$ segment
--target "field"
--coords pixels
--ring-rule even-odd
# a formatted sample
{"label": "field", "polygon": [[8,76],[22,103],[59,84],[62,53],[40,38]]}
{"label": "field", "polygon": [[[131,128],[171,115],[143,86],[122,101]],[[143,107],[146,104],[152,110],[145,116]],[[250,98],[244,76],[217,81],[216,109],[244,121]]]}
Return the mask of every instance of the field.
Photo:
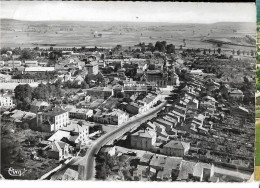
{"label": "field", "polygon": [[[250,42],[246,35],[249,35],[255,38],[255,23],[226,23],[204,24],[183,24],[161,23],[144,23],[112,22],[49,22],[45,21],[41,22],[34,22],[11,20],[5,19],[1,21],[1,43],[2,47],[31,47],[40,46],[43,44],[54,43],[60,47],[70,46],[68,47],[92,46],[113,47],[119,44],[123,46],[132,46],[141,42],[150,43],[150,42],[154,43],[157,41],[167,41],[167,43],[172,43],[177,46],[184,45],[183,40],[186,40],[187,47],[198,48],[211,48],[214,44],[203,42],[200,39],[210,38],[239,44],[252,45],[252,41]],[[235,49],[242,49],[242,46],[231,46]],[[251,50],[251,47],[243,47],[243,50]],[[103,36],[98,37],[98,33]]]}

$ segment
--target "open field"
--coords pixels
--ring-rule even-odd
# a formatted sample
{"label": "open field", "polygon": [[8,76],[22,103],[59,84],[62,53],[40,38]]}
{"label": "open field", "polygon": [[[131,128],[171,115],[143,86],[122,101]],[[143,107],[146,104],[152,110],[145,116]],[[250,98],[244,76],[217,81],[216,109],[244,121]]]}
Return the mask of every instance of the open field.
{"label": "open field", "polygon": [[[252,41],[245,35],[251,36],[255,38],[255,23],[226,23],[204,24],[184,24],[162,23],[154,23],[102,22],[49,22],[45,21],[39,22],[34,22],[11,20],[5,19],[1,21],[1,43],[2,47],[29,47],[42,46],[50,41],[60,47],[73,46],[77,47],[84,46],[92,46],[113,47],[119,44],[123,46],[132,46],[141,42],[150,43],[150,42],[154,43],[157,41],[167,41],[167,43],[172,43],[177,46],[183,45],[183,39],[186,40],[187,47],[198,48],[209,48],[213,46],[213,44],[201,41],[201,39],[213,39],[245,45],[252,45]],[[229,48],[247,50],[251,49],[250,47],[232,46]],[[98,36],[98,34],[103,35],[100,37],[94,37],[94,35]],[[223,48],[229,46],[224,44]],[[47,44],[46,47],[50,47]]]}

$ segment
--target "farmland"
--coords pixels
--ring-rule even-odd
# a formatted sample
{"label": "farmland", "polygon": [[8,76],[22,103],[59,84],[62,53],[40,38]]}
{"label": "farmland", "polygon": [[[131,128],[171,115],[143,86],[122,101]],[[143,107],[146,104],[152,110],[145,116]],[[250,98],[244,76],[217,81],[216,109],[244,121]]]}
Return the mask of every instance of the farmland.
{"label": "farmland", "polygon": [[[183,39],[186,40],[187,47],[198,48],[212,47],[213,44],[200,41],[203,39],[208,39],[212,38],[223,41],[246,45],[251,45],[252,41],[248,40],[248,36],[254,37],[253,33],[255,25],[254,23],[226,23],[204,24],[184,24],[162,23],[154,23],[102,22],[59,22],[55,21],[49,22],[45,21],[39,22],[34,22],[11,20],[5,19],[1,21],[1,39],[2,47],[24,47],[47,46],[48,42],[51,41],[51,43],[61,47],[73,46],[77,47],[82,46],[93,46],[112,47],[117,45],[128,46],[132,46],[141,42],[149,43],[150,42],[154,43],[159,40],[160,41],[164,40],[177,46],[183,45]],[[232,46],[232,48],[237,49],[241,48],[241,46]],[[249,50],[251,47],[245,47],[244,50]],[[223,48],[228,46],[226,44]]]}

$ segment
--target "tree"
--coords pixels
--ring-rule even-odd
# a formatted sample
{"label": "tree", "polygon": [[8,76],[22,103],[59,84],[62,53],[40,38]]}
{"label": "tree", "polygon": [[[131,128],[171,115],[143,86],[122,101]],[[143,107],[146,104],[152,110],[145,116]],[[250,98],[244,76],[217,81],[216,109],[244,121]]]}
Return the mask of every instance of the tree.
{"label": "tree", "polygon": [[35,52],[28,49],[23,49],[21,52],[21,54],[20,59],[24,60],[28,60],[35,59],[36,55],[36,53]]}
{"label": "tree", "polygon": [[28,84],[23,84],[25,85],[20,85],[16,86],[15,90],[14,88],[15,95],[15,99],[19,101],[25,101],[27,98],[29,102],[30,100],[31,102],[32,96],[32,89],[30,85]]}
{"label": "tree", "polygon": [[155,50],[157,50],[161,52],[165,52],[166,50],[166,41],[161,41],[163,42],[157,41],[155,45]]}
{"label": "tree", "polygon": [[240,55],[240,50],[238,50],[237,53],[237,55]]}
{"label": "tree", "polygon": [[147,49],[149,51],[153,52],[155,48],[153,44],[151,43],[149,43]]}
{"label": "tree", "polygon": [[221,52],[221,48],[218,48],[217,51],[220,55]]}
{"label": "tree", "polygon": [[124,96],[125,95],[121,92],[118,92],[116,95],[117,98],[123,98]]}
{"label": "tree", "polygon": [[148,67],[149,70],[155,70],[155,64],[149,64]]}
{"label": "tree", "polygon": [[166,52],[169,53],[175,53],[175,46],[172,44],[170,44],[166,46]]}

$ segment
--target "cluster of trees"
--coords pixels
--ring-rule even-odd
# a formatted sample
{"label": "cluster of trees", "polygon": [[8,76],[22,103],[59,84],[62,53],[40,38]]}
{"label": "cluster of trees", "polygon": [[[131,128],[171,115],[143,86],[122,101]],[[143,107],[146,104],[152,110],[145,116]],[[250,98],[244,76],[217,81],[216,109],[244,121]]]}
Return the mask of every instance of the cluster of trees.
{"label": "cluster of trees", "polygon": [[25,111],[30,109],[30,103],[32,98],[32,94],[33,90],[29,84],[24,84],[26,85],[20,85],[16,86],[16,88],[14,90],[15,95],[14,98],[16,99],[17,109],[25,110]]}
{"label": "cluster of trees", "polygon": [[156,51],[170,53],[175,53],[175,45],[171,44],[168,44],[168,46],[166,41],[157,41],[154,46],[152,43],[149,43],[146,47],[145,43],[139,43],[140,48],[141,46],[141,51],[144,52],[146,50],[153,52]]}
{"label": "cluster of trees", "polygon": [[[19,59],[22,60],[31,60],[35,59],[38,54],[37,53],[35,50],[27,49],[28,48],[22,49],[20,47],[18,48],[13,49],[9,48],[2,48],[0,51],[1,55],[4,54],[8,53],[6,52],[8,51],[12,51],[12,55],[20,55]],[[8,60],[7,58],[6,60]]]}
{"label": "cluster of trees", "polygon": [[64,95],[60,87],[59,82],[57,85],[56,83],[54,84],[47,83],[46,85],[41,83],[33,90],[32,97],[33,99],[37,99],[48,100],[54,97],[56,97],[58,98]]}
{"label": "cluster of trees", "polygon": [[104,180],[109,176],[107,175],[111,174],[111,170],[114,166],[115,159],[114,157],[109,155],[108,153],[100,151],[97,156],[96,159],[96,178],[100,180]]}
{"label": "cluster of trees", "polygon": [[97,75],[91,74],[87,74],[85,78],[85,82],[89,85],[90,85],[92,80],[94,80],[98,85],[104,82],[104,76],[103,78],[102,74],[98,73]]}
{"label": "cluster of trees", "polygon": [[14,97],[16,101],[17,107],[17,109],[24,110],[26,111],[30,109],[30,104],[33,99],[40,99],[48,101],[49,100],[54,97],[59,98],[64,95],[60,87],[60,84],[58,83],[53,84],[47,83],[46,85],[41,83],[37,87],[33,89],[29,84],[20,85],[16,86],[15,90],[14,91],[15,95]]}
{"label": "cluster of trees", "polygon": [[80,85],[78,84],[76,83],[78,82],[73,82],[69,80],[63,83],[63,85],[64,88],[77,88],[88,89],[89,87],[89,85],[85,82],[87,81],[83,81]]}

